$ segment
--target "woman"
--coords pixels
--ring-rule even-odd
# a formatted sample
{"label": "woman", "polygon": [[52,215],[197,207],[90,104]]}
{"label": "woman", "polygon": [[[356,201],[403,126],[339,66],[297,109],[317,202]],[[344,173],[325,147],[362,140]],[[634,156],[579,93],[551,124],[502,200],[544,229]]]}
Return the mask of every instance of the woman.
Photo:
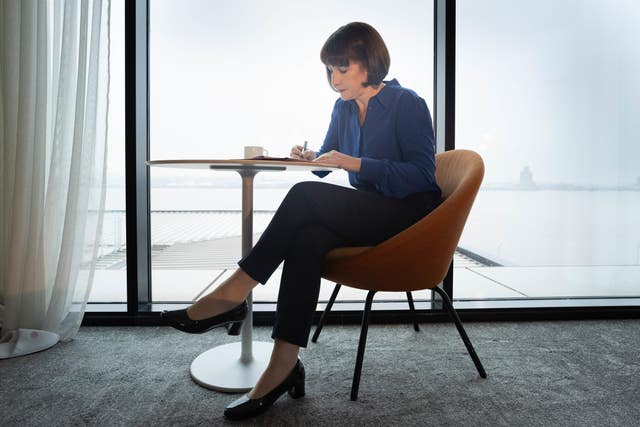
{"label": "woman", "polygon": [[[301,146],[292,147],[291,157],[335,165],[347,171],[354,189],[318,182],[302,182],[293,186],[278,209],[269,225],[250,253],[239,262],[239,267],[229,279],[187,309],[162,313],[169,324],[183,331],[197,333],[228,324],[238,325],[246,314],[246,296],[259,283],[264,284],[283,260],[284,264],[272,337],[275,341],[269,364],[253,389],[246,395],[226,406],[225,416],[234,419],[246,418],[264,412],[286,391],[295,399],[304,395],[304,367],[298,358],[299,348],[306,346],[319,293],[320,281],[325,254],[335,247],[376,245],[412,225],[438,205],[441,194],[435,180],[435,149],[431,119],[425,101],[410,90],[400,86],[396,80],[383,82],[390,65],[389,54],[383,40],[375,29],[367,24],[354,22],[340,28],[329,37],[321,51],[321,59],[326,67],[329,84],[341,96],[335,103],[327,135],[319,151],[303,150]],[[237,326],[230,332],[237,333]]]}

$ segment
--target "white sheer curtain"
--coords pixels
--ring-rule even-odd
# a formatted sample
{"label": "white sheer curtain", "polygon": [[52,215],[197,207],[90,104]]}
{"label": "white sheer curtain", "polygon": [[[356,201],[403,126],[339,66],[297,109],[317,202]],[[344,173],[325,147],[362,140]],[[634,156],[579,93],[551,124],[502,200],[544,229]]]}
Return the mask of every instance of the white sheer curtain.
{"label": "white sheer curtain", "polygon": [[72,339],[80,326],[92,282],[102,223],[105,194],[109,68],[109,0],[0,0],[0,268],[0,319],[2,330],[0,341],[0,358],[15,356],[45,349],[58,341]]}

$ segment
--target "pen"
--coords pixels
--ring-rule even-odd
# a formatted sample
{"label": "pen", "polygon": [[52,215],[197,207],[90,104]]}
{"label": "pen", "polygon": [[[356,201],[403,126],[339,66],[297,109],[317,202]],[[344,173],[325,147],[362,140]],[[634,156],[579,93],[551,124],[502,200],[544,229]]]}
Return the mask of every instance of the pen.
{"label": "pen", "polygon": [[306,152],[307,146],[307,142],[305,139],[302,149],[303,154],[304,152],[305,150]]}

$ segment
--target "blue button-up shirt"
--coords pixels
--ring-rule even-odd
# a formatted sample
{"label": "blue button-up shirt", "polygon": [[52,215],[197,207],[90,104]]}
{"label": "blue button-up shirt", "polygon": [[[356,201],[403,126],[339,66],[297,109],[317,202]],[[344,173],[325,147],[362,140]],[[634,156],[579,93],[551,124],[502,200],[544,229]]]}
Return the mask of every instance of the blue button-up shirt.
{"label": "blue button-up shirt", "polygon": [[[339,98],[335,103],[328,131],[323,144],[317,155],[333,150],[355,157],[361,158],[361,168],[359,173],[349,172],[349,181],[353,187],[367,191],[373,191],[389,197],[402,198],[417,192],[430,191],[440,192],[435,177],[435,143],[431,117],[425,101],[410,89],[402,88],[395,79],[390,81],[369,101],[364,124],[360,127],[358,115],[358,107],[355,100],[345,101]],[[321,177],[327,173],[316,173]]]}

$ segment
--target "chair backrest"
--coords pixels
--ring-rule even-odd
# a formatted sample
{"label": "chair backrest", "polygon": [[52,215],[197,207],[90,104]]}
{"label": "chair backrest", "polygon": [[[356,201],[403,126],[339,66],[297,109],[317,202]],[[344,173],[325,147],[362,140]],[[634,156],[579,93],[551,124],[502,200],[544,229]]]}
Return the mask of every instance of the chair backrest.
{"label": "chair backrest", "polygon": [[442,191],[444,200],[436,209],[412,226],[398,234],[374,247],[346,248],[335,249],[327,255],[323,276],[327,279],[353,287],[369,290],[388,291],[409,291],[434,287],[444,279],[484,175],[484,165],[480,156],[471,150],[453,150],[436,154],[436,179]]}

